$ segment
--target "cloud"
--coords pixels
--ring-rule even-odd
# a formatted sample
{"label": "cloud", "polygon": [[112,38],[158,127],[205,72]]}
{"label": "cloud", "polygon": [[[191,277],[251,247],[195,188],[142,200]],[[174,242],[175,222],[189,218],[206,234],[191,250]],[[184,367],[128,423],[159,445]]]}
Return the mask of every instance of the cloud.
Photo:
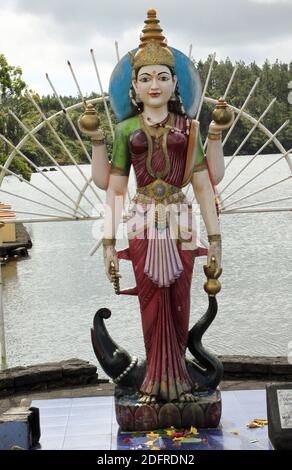
{"label": "cloud", "polygon": [[[156,0],[155,6],[167,33],[180,34],[190,39],[200,38],[204,42],[214,46],[214,41],[227,45],[231,39],[236,42],[257,38],[263,40],[286,35],[291,33],[292,2],[276,0],[220,0],[220,7],[217,0],[183,0],[178,4],[177,0]],[[149,5],[149,1],[124,0],[120,2],[113,0],[83,0],[83,2],[68,0],[14,0],[7,3],[13,4],[17,11],[25,12],[46,18],[50,17],[63,30],[63,35],[75,43],[86,39],[95,33],[106,34],[110,37],[117,36],[117,38],[129,29],[142,26]]]}
{"label": "cloud", "polygon": [[[137,45],[147,10],[151,6],[148,1],[124,0],[120,2],[109,0],[85,0],[81,2],[74,0],[1,0],[0,26],[1,52],[5,54],[10,63],[22,66],[25,78],[32,88],[47,94],[50,90],[43,76],[48,71],[61,94],[76,93],[76,88],[66,64],[67,58],[71,61],[84,91],[98,90],[97,83],[89,52],[89,48],[94,48],[99,70],[106,90],[109,77],[116,61],[114,42],[118,39],[121,56]],[[215,0],[155,0],[154,4],[169,43],[187,54],[189,45],[193,43],[193,54],[196,59],[205,58],[214,50],[222,60],[227,56],[234,60],[257,61],[261,63],[267,58],[271,60],[278,58],[283,61],[290,61],[289,56],[292,46],[291,20],[292,16],[292,2],[283,0],[221,0],[219,5]]]}

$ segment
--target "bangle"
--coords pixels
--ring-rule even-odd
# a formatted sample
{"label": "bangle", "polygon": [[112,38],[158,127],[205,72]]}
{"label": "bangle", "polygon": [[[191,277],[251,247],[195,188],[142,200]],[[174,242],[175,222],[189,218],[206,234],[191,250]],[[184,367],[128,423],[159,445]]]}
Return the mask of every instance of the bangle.
{"label": "bangle", "polygon": [[115,246],[116,242],[116,239],[114,238],[103,238],[102,241],[102,243],[104,247],[111,246]]}
{"label": "bangle", "polygon": [[222,136],[222,133],[221,132],[217,133],[211,132],[209,130],[208,135],[208,139],[211,140],[218,141],[216,140],[221,140]]}
{"label": "bangle", "polygon": [[103,145],[105,143],[104,139],[91,139],[92,145]]}
{"label": "bangle", "polygon": [[208,240],[209,242],[216,241],[221,241],[221,234],[210,234],[212,235],[208,235]]}

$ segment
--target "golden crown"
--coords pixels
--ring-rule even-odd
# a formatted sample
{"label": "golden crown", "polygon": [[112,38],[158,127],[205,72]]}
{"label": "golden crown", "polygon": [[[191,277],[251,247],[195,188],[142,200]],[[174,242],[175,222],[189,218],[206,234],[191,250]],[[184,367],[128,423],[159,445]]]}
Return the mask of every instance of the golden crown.
{"label": "golden crown", "polygon": [[132,67],[133,71],[137,71],[140,67],[147,65],[166,65],[172,67],[175,65],[175,59],[173,54],[167,46],[167,42],[165,37],[162,33],[162,30],[160,26],[160,20],[157,18],[155,9],[150,9],[147,13],[147,19],[145,20],[145,24],[140,37],[140,44],[138,50],[135,55],[131,52],[129,52]]}

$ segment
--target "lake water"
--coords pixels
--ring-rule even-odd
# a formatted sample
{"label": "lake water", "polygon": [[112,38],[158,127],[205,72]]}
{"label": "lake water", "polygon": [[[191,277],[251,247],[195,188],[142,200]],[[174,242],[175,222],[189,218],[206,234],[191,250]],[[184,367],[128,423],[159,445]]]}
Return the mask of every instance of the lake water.
{"label": "lake water", "polygon": [[[9,262],[2,268],[4,287],[3,301],[5,314],[6,346],[9,366],[24,365],[76,357],[96,363],[91,344],[90,331],[94,314],[101,307],[110,307],[113,316],[107,321],[108,328],[115,341],[133,354],[144,357],[144,350],[137,297],[115,295],[112,286],[105,277],[101,249],[91,258],[88,253],[96,242],[93,235],[100,227],[100,222],[81,222],[32,223],[26,225],[33,242],[28,258]],[[204,345],[217,354],[280,355],[287,355],[289,343],[292,339],[292,212],[274,212],[269,213],[222,215],[221,222],[223,241],[223,260],[222,291],[217,297],[219,305],[218,315],[204,338]],[[205,278],[203,271],[204,258],[199,258],[196,263],[192,291],[191,326],[207,309],[207,297],[203,289]],[[285,161],[274,167],[234,196],[233,200],[289,175],[289,170]],[[10,176],[5,178],[2,189],[51,204],[47,196]],[[276,198],[292,196],[291,180],[244,201],[241,205]],[[27,210],[49,214],[54,212],[50,209],[43,209],[29,202],[1,193],[1,200],[12,203],[14,209]],[[262,156],[252,163],[239,182],[243,182],[275,160],[278,156]],[[73,186],[60,171],[47,173],[56,184],[60,184],[66,193],[75,199],[77,193]],[[129,262],[121,261],[121,288],[134,286],[134,279]],[[41,174],[33,174],[32,183],[58,197],[65,199]],[[247,161],[248,157],[239,157],[231,164],[227,171],[224,185]],[[64,169],[79,186],[83,186],[83,179],[73,166]],[[90,175],[89,165],[82,165],[85,175]],[[88,198],[94,202],[94,194],[87,190]],[[290,208],[292,199],[281,204]],[[90,213],[92,209],[85,201],[84,206]],[[126,246],[126,242],[120,242],[119,248]],[[239,185],[235,183],[229,191]]]}

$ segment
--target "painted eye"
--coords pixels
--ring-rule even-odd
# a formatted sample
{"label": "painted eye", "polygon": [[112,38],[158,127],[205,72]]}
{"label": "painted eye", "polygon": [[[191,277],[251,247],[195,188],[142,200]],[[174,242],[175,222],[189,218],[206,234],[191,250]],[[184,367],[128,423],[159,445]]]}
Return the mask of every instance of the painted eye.
{"label": "painted eye", "polygon": [[169,77],[167,76],[161,76],[160,79],[162,81],[168,81],[169,79]]}
{"label": "painted eye", "polygon": [[149,81],[149,78],[145,77],[141,77],[139,80],[140,82],[144,82],[144,83]]}

